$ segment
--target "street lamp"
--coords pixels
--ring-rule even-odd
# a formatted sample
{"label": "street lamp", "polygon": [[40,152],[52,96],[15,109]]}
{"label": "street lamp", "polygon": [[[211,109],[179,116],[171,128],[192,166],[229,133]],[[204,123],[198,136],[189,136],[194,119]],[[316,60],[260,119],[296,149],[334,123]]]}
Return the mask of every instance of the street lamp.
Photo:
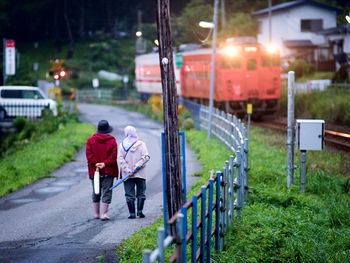
{"label": "street lamp", "polygon": [[215,24],[211,22],[201,21],[197,24],[201,27],[204,28],[213,29],[215,25],[213,25]]}
{"label": "street lamp", "polygon": [[348,23],[350,23],[350,12],[348,16],[347,14],[345,17]]}

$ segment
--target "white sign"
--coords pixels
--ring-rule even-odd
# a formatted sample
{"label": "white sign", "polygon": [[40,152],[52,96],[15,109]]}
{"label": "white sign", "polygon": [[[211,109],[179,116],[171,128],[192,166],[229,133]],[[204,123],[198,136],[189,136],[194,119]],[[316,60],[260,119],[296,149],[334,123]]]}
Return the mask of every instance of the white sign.
{"label": "white sign", "polygon": [[99,79],[96,78],[92,80],[92,85],[94,88],[98,88],[99,86]]}
{"label": "white sign", "polygon": [[15,41],[11,40],[6,40],[5,43],[5,75],[15,75],[16,66],[15,63],[16,54],[15,49]]}

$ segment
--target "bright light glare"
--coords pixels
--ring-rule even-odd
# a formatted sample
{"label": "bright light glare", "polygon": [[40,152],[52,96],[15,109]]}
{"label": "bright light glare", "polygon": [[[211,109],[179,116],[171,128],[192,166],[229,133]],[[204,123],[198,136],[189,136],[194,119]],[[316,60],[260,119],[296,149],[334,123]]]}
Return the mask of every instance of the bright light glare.
{"label": "bright light glare", "polygon": [[268,53],[272,54],[277,52],[277,48],[273,45],[272,44],[268,45],[266,49]]}
{"label": "bright light glare", "polygon": [[142,36],[142,32],[141,31],[137,31],[136,34],[137,37],[141,37]]}
{"label": "bright light glare", "polygon": [[210,22],[202,21],[200,21],[198,25],[203,28],[210,28],[210,29],[214,28],[214,23]]}
{"label": "bright light glare", "polygon": [[154,42],[156,46],[159,46],[159,42],[156,38],[154,41]]}
{"label": "bright light glare", "polygon": [[65,71],[61,71],[60,74],[61,77],[63,77],[67,74],[66,73]]}
{"label": "bright light glare", "polygon": [[224,52],[227,56],[232,57],[237,56],[239,53],[239,48],[237,47],[232,46],[228,46],[224,48]]}
{"label": "bright light glare", "polygon": [[257,50],[257,48],[255,47],[246,47],[244,48],[245,52],[256,52]]}
{"label": "bright light glare", "polygon": [[348,23],[350,23],[350,16],[346,15],[345,17]]}

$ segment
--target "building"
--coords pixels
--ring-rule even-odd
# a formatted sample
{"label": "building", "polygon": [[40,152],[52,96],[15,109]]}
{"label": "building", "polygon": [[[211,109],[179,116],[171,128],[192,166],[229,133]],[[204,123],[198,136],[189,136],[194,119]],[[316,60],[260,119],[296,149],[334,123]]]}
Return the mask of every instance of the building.
{"label": "building", "polygon": [[336,20],[337,14],[340,10],[331,6],[311,0],[297,0],[276,5],[253,12],[252,15],[258,19],[259,23],[259,32],[257,38],[258,42],[267,45],[271,44],[277,47],[280,52],[282,60],[286,63],[290,60],[301,58],[315,65],[316,70],[334,70],[335,66],[333,50],[325,34],[319,34],[325,30],[337,27]]}

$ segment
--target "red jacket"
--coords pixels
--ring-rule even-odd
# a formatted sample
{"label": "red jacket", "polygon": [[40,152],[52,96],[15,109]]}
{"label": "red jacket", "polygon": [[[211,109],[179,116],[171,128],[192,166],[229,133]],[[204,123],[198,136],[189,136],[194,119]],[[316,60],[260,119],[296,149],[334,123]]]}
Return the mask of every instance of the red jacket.
{"label": "red jacket", "polygon": [[100,134],[96,133],[87,140],[86,147],[86,156],[88,164],[88,172],[90,177],[92,178],[96,169],[96,163],[102,162],[106,164],[105,168],[101,169],[99,173],[115,177],[118,175],[118,168],[116,158],[117,158],[118,148],[116,140],[114,137],[108,134]]}

